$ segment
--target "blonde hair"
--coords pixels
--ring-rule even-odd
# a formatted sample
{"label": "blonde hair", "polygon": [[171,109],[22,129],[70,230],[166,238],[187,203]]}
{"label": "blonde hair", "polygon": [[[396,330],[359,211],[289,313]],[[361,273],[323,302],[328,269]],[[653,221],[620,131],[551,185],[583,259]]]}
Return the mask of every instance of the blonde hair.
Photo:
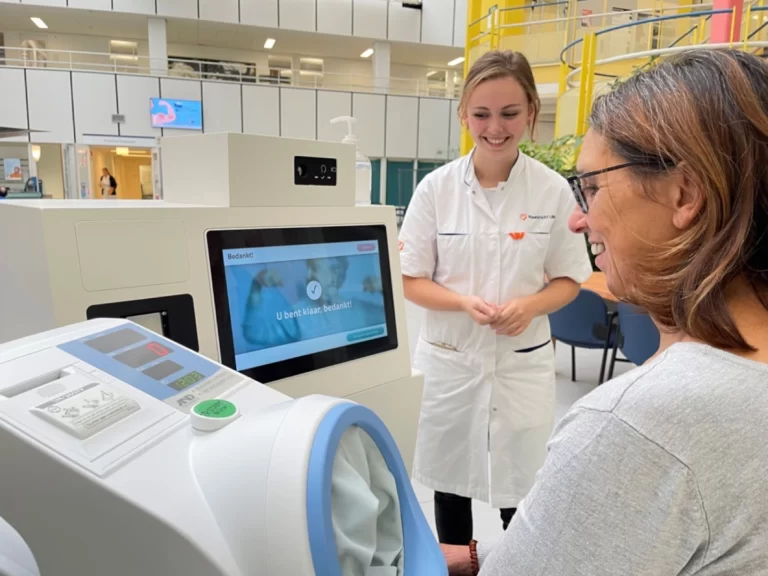
{"label": "blonde hair", "polygon": [[526,95],[529,105],[533,107],[533,117],[530,128],[531,139],[533,139],[541,107],[541,102],[538,94],[532,69],[528,61],[522,53],[506,50],[507,51],[494,50],[484,54],[472,65],[465,80],[462,94],[458,108],[458,117],[463,121],[465,117],[469,98],[476,87],[486,81],[502,78],[512,78],[520,84]]}

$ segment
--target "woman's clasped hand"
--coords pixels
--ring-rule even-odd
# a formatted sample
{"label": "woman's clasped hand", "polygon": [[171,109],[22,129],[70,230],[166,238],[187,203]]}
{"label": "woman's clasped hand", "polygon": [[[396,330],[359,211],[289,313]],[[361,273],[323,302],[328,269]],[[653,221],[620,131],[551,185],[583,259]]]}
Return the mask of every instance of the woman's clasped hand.
{"label": "woman's clasped hand", "polygon": [[531,300],[526,298],[515,298],[501,305],[490,303],[476,296],[465,296],[462,300],[462,308],[479,325],[487,325],[499,335],[516,336],[524,332],[536,315],[535,309]]}

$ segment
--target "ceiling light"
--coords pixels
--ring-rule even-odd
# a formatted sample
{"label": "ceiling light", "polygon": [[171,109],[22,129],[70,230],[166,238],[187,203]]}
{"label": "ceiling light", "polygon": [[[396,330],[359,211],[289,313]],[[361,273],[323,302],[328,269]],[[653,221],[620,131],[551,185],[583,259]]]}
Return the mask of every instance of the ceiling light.
{"label": "ceiling light", "polygon": [[47,25],[41,18],[37,17],[30,17],[31,21],[39,28],[43,29],[47,29],[48,27]]}
{"label": "ceiling light", "polygon": [[41,147],[38,145],[32,145],[31,150],[32,148],[32,156],[33,158],[36,162],[40,160],[41,156]]}
{"label": "ceiling light", "polygon": [[129,156],[130,154],[130,149],[127,147],[117,147],[116,150],[116,154],[119,156]]}
{"label": "ceiling light", "polygon": [[463,57],[459,57],[450,61],[447,65],[450,66],[454,66],[464,62],[465,58]]}
{"label": "ceiling light", "polygon": [[367,58],[371,56],[373,53],[375,51],[371,48],[370,48],[366,50],[361,54],[361,58]]}
{"label": "ceiling light", "polygon": [[276,40],[272,38],[268,38],[265,42],[264,47],[266,49],[271,49],[274,47]]}

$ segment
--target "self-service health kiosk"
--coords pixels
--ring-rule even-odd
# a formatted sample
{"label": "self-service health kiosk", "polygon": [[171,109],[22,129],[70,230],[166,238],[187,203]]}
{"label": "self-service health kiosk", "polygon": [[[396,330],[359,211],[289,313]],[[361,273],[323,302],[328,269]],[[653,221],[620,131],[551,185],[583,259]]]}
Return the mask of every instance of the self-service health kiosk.
{"label": "self-service health kiosk", "polygon": [[[352,145],[239,134],[208,134],[166,138],[161,141],[164,201],[74,200],[5,201],[0,204],[0,272],[4,296],[0,300],[0,343],[91,319],[124,318],[292,398],[316,394],[348,399],[372,409],[386,424],[410,468],[424,380],[410,365],[394,208],[379,206],[355,207],[355,149]],[[194,386],[195,371],[186,372],[172,360],[157,367],[157,378],[179,380],[186,392],[172,401],[187,403],[204,387]]]}
{"label": "self-service health kiosk", "polygon": [[0,574],[4,576],[413,576],[447,576],[446,564],[413,492],[404,464],[385,425],[371,410],[346,400],[316,394],[293,399],[133,322],[114,319],[95,319],[0,345],[0,520]]}

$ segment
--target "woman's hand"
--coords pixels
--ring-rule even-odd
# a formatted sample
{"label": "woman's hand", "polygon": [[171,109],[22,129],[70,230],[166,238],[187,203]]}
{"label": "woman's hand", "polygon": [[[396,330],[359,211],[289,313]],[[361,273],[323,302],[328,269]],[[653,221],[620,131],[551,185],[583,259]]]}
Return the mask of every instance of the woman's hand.
{"label": "woman's hand", "polygon": [[450,576],[473,576],[469,546],[461,546],[441,544],[440,546],[447,563]]}
{"label": "woman's hand", "polygon": [[461,307],[474,321],[480,325],[487,325],[495,320],[497,313],[497,308],[493,305],[489,304],[482,299],[476,296],[463,296],[461,300]]}
{"label": "woman's hand", "polygon": [[517,336],[526,330],[537,313],[530,300],[523,298],[514,299],[503,305],[497,316],[490,325],[499,335]]}

